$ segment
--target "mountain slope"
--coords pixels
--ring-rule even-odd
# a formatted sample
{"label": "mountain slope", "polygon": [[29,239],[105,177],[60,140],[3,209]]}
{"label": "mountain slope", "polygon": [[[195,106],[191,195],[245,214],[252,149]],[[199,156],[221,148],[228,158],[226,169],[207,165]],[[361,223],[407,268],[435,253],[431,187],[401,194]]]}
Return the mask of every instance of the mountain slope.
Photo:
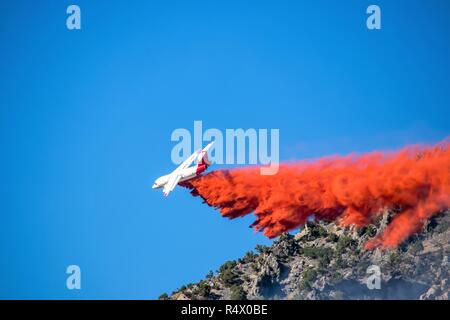
{"label": "mountain slope", "polygon": [[[359,230],[352,228],[342,228],[332,223],[311,223],[297,235],[283,234],[270,247],[257,246],[256,253],[250,252],[236,261],[229,261],[222,265],[216,274],[211,273],[203,280],[198,283],[182,287],[170,296],[161,296],[161,299],[449,299],[449,292],[450,216],[450,210],[438,215],[429,222],[419,234],[411,238],[396,249],[388,250],[364,250],[364,242],[382,232],[392,216],[388,211],[374,224]],[[380,271],[380,289],[369,289],[366,282],[376,285],[376,274]]]}

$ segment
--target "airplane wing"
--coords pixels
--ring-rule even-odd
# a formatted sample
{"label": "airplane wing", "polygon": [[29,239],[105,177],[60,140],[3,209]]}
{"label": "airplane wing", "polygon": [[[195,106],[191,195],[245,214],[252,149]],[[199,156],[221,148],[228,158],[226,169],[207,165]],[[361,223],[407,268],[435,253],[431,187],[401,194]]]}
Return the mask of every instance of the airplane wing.
{"label": "airplane wing", "polygon": [[[180,171],[184,169],[189,167],[196,159],[199,154],[201,154],[202,150],[198,150],[191,155],[172,172],[168,181],[165,185],[163,189],[163,193],[166,197],[175,188],[179,181],[180,181],[181,177]],[[212,146],[211,142],[209,146],[208,144],[208,150],[211,144]]]}
{"label": "airplane wing", "polygon": [[175,187],[178,183],[181,178],[181,175],[177,173],[173,173],[170,177],[168,181],[165,185],[163,189],[163,192],[164,196],[168,196],[168,195]]}
{"label": "airplane wing", "polygon": [[197,151],[190,156],[182,163],[176,168],[174,172],[178,171],[182,169],[184,169],[190,166],[194,161],[199,152]]}

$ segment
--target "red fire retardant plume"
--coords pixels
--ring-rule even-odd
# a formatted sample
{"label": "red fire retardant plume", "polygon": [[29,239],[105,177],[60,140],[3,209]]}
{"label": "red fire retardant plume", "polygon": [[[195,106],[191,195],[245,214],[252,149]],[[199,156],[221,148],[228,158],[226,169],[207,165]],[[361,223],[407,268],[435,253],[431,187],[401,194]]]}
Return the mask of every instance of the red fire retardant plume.
{"label": "red fire retardant plume", "polygon": [[299,162],[281,165],[277,174],[270,176],[261,175],[258,167],[252,167],[229,170],[217,170],[193,180],[185,184],[193,195],[202,197],[207,204],[219,210],[222,216],[232,219],[252,213],[257,217],[252,227],[271,238],[304,225],[308,217],[312,215],[318,220],[335,220],[342,226],[354,225],[361,227],[371,223],[386,208],[395,208],[397,212],[384,232],[366,243],[366,248],[371,249],[376,247],[393,248],[420,229],[428,219],[442,210],[450,207],[450,139],[435,146],[409,146],[397,152],[386,153],[376,152],[363,155],[351,155],[343,157],[329,157],[310,162]]}

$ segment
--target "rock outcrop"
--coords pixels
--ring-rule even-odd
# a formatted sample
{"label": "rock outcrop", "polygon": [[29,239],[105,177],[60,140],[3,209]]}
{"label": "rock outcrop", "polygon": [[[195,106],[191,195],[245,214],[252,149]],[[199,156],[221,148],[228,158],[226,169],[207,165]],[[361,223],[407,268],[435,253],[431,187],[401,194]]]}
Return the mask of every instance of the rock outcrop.
{"label": "rock outcrop", "polygon": [[387,250],[364,250],[364,243],[381,232],[386,226],[391,216],[388,211],[374,224],[361,229],[340,227],[332,223],[317,222],[311,223],[296,235],[283,234],[269,247],[260,245],[256,246],[256,253],[250,252],[236,261],[228,261],[215,273],[210,273],[205,280],[181,288],[164,299],[449,299],[449,294],[450,210],[436,216],[417,234],[395,249]]}

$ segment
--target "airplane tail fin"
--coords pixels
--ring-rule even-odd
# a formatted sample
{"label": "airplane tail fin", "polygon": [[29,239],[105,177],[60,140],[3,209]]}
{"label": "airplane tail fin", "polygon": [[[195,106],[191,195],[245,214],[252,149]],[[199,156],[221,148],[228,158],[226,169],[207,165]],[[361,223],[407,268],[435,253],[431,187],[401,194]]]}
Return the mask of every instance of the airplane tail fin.
{"label": "airplane tail fin", "polygon": [[211,166],[211,162],[208,157],[208,150],[210,149],[214,142],[210,142],[205,148],[200,151],[197,160],[197,173],[200,173],[207,169],[210,164]]}
{"label": "airplane tail fin", "polygon": [[204,165],[209,166],[211,163],[211,161],[209,160],[207,152],[201,151],[201,152],[198,157],[197,161],[198,165]]}

